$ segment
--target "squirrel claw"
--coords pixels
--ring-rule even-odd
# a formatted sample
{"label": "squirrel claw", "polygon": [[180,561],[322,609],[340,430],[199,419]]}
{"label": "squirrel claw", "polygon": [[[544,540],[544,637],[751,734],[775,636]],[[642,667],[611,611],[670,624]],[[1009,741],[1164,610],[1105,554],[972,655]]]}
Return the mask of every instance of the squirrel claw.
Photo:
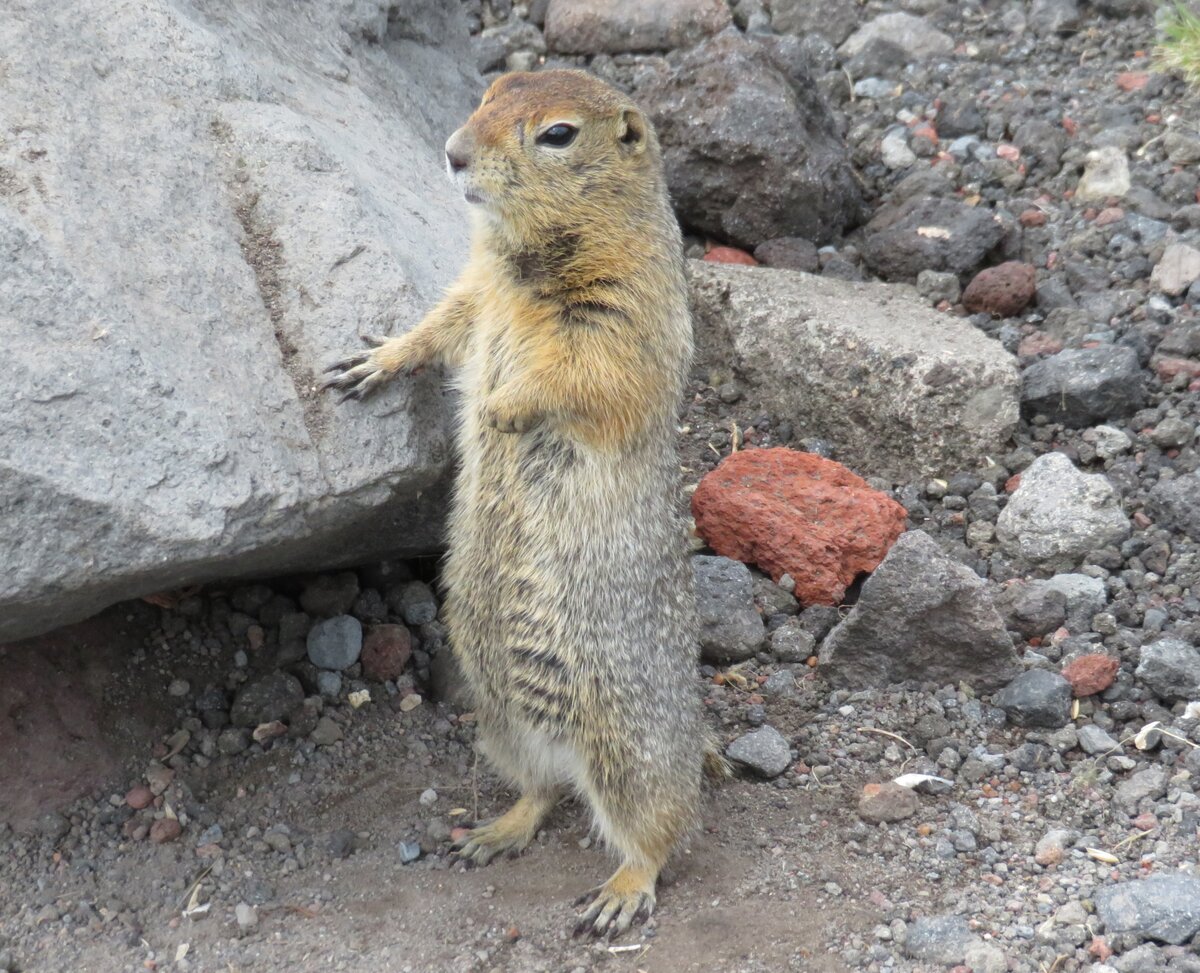
{"label": "squirrel claw", "polygon": [[577,938],[582,937],[617,939],[634,925],[644,922],[653,912],[655,901],[653,892],[637,889],[626,892],[615,890],[607,884],[588,892],[576,900],[575,906],[591,903],[574,926],[572,935]]}

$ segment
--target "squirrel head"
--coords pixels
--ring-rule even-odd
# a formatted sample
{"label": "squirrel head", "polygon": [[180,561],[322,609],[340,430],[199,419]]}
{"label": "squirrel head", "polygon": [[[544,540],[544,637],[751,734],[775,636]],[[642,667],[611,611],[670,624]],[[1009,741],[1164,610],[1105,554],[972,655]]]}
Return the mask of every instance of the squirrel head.
{"label": "squirrel head", "polygon": [[446,142],[447,168],[467,200],[492,228],[517,245],[532,243],[570,228],[605,224],[640,203],[639,196],[663,194],[659,148],[653,129],[643,113],[623,94],[597,78],[578,70],[553,70],[541,72],[515,72],[501,76],[489,87],[476,111]]}

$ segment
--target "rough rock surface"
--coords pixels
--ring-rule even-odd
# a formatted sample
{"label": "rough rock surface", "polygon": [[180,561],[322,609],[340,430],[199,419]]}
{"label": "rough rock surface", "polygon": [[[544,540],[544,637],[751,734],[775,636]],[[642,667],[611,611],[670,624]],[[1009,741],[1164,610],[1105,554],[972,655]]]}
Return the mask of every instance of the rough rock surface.
{"label": "rough rock surface", "polygon": [[777,776],[787,769],[791,761],[790,750],[786,739],[773,727],[765,726],[741,736],[730,743],[726,750],[726,754],[730,759],[748,767],[761,777],[770,778]]}
{"label": "rough rock surface", "polygon": [[751,658],[766,638],[766,631],[753,599],[753,581],[748,568],[740,562],[724,557],[698,556],[691,559],[695,582],[701,656],[705,661],[721,663]]}
{"label": "rough rock surface", "polygon": [[678,63],[638,90],[637,97],[652,117],[662,146],[671,196],[684,225],[749,248],[775,237],[799,236],[822,244],[863,218],[861,193],[830,111],[814,85],[796,82],[762,45],[729,30],[685,52]]}
{"label": "rough rock surface", "polygon": [[1004,551],[1036,564],[1073,564],[1090,552],[1109,544],[1119,544],[1129,536],[1131,529],[1129,518],[1123,513],[1116,490],[1102,474],[1083,474],[1063,453],[1051,452],[1037,458],[1021,475],[1020,484],[997,519],[996,532]]}
{"label": "rough rock surface", "polygon": [[1192,473],[1170,479],[1162,479],[1151,488],[1145,505],[1147,513],[1162,525],[1181,531],[1195,540],[1200,541],[1200,502],[1196,502],[1200,494],[1200,473]]}
{"label": "rough rock surface", "polygon": [[863,255],[870,269],[885,279],[912,282],[926,269],[961,275],[973,270],[1003,237],[1003,227],[989,212],[951,199],[915,196],[896,206],[884,206],[864,228]]}
{"label": "rough rock surface", "polygon": [[657,0],[653,3],[645,3],[640,0],[550,0],[546,14],[546,39],[551,50],[558,52],[612,53],[660,50],[689,46],[729,25],[731,19],[728,7],[722,0]]}
{"label": "rough rock surface", "polygon": [[1163,874],[1100,888],[1095,897],[1097,911],[1109,934],[1133,933],[1144,938],[1175,944],[1185,943],[1200,930],[1200,877],[1184,874]]}
{"label": "rough rock surface", "polygon": [[1200,649],[1180,639],[1174,638],[1164,638],[1143,646],[1141,652],[1141,659],[1136,671],[1136,677],[1166,701],[1188,701],[1200,699]]}
{"label": "rough rock surface", "polygon": [[1023,409],[1029,415],[1043,414],[1053,421],[1076,427],[1084,426],[1107,419],[1125,416],[1140,408],[1145,399],[1144,378],[1134,349],[1107,345],[1103,347],[1065,350],[1033,364],[1024,372],[1021,396]]}
{"label": "rough rock surface", "polygon": [[1070,684],[1073,696],[1081,698],[1102,692],[1111,686],[1120,668],[1120,660],[1097,652],[1075,658],[1062,669],[1062,676]]}
{"label": "rough rock surface", "polygon": [[938,314],[890,287],[819,278],[793,272],[718,266],[694,261],[688,265],[692,276],[698,361],[719,368],[732,368],[760,398],[758,404],[792,422],[802,434],[824,437],[836,445],[838,459],[855,468],[899,480],[916,475],[935,475],[975,464],[979,456],[1002,452],[1018,418],[1016,361],[999,345],[962,320]]}
{"label": "rough rock surface", "polygon": [[905,12],[893,12],[878,16],[850,35],[837,52],[853,75],[885,75],[892,72],[897,72],[909,63],[950,53],[955,45],[953,39],[921,18]]}
{"label": "rough rock surface", "polygon": [[857,688],[915,680],[941,684],[964,682],[980,690],[992,690],[1010,680],[1018,669],[1014,648],[983,581],[974,572],[949,558],[926,532],[911,530],[898,540],[878,568],[863,585],[860,598],[844,621],[832,631],[820,649],[820,672],[832,685]]}
{"label": "rough rock surface", "polygon": [[338,407],[313,389],[322,365],[358,345],[357,333],[403,331],[438,295],[465,256],[467,223],[462,205],[441,171],[441,146],[479,92],[456,5],[406,6],[390,24],[386,5],[273,4],[260,0],[110,4],[103,16],[81,15],[78,4],[19,4],[0,21],[0,49],[27,53],[7,60],[0,100],[0,161],[7,189],[0,196],[0,339],[6,350],[8,375],[0,439],[0,641],[77,619],[120,599],[212,577],[364,559],[382,550],[427,549],[437,544],[439,483],[449,458],[447,411],[437,374],[403,382],[365,406]]}
{"label": "rough rock surface", "polygon": [[1005,711],[1010,721],[1019,726],[1058,729],[1069,721],[1072,696],[1071,684],[1062,675],[1039,669],[1033,669],[1022,673],[993,697],[993,703]]}
{"label": "rough rock surface", "polygon": [[847,588],[859,574],[873,571],[905,528],[905,508],[839,464],[814,455],[785,448],[743,450],[730,456],[701,481],[690,503],[698,531],[711,548],[726,557],[759,566],[777,582],[786,573],[795,581],[794,594],[801,604],[839,604]]}

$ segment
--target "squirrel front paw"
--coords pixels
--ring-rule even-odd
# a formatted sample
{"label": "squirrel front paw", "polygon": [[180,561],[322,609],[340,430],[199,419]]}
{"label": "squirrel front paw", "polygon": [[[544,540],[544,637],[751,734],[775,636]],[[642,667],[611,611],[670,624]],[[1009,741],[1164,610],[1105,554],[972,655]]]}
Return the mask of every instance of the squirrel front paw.
{"label": "squirrel front paw", "polygon": [[534,410],[518,403],[509,396],[499,394],[494,396],[484,405],[483,418],[486,425],[501,433],[510,434],[522,434],[532,429],[541,422],[543,416]]}
{"label": "squirrel front paw", "polygon": [[364,399],[377,391],[399,372],[406,370],[405,363],[408,358],[403,336],[399,338],[364,336],[363,341],[369,346],[370,350],[352,354],[327,367],[325,371],[333,374],[320,385],[321,390],[337,390],[343,393],[338,401],[344,402],[349,399]]}

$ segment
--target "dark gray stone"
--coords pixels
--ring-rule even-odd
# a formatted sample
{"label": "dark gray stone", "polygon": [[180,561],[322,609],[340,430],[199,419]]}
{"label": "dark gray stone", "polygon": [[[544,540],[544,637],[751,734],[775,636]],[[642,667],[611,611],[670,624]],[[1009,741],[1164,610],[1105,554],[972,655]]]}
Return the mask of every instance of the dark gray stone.
{"label": "dark gray stone", "polygon": [[1145,376],[1134,350],[1128,347],[1108,345],[1094,348],[1068,349],[1034,363],[1023,374],[1021,398],[1023,411],[1029,416],[1043,414],[1052,421],[1078,428],[1130,415],[1145,404]]}
{"label": "dark gray stone", "polygon": [[860,190],[830,111],[814,85],[796,83],[765,47],[734,32],[723,33],[684,53],[678,64],[663,72],[637,93],[653,120],[662,146],[670,193],[684,225],[748,248],[778,237],[799,236],[820,244],[830,241],[865,216]]}
{"label": "dark gray stone", "polygon": [[1029,21],[1035,32],[1043,36],[1075,30],[1080,24],[1080,12],[1077,0],[1032,0],[1029,15]]}
{"label": "dark gray stone", "polygon": [[1135,673],[1138,679],[1167,702],[1200,700],[1200,648],[1176,638],[1164,638],[1142,647],[1140,661]]}
{"label": "dark gray stone", "polygon": [[[846,68],[854,77],[895,75],[908,64],[917,63],[948,55],[953,51],[954,41],[950,36],[935,28],[924,19],[905,12],[892,12],[878,16],[853,33],[839,48],[838,54]],[[819,10],[824,4],[812,4]]]}
{"label": "dark gray stone", "polygon": [[359,591],[358,579],[352,570],[321,575],[309,582],[300,597],[300,604],[304,611],[312,615],[329,616],[348,613],[352,607]]}
{"label": "dark gray stone", "polygon": [[992,704],[1003,709],[1012,723],[1025,727],[1042,727],[1056,729],[1065,725],[1069,721],[1072,696],[1070,684],[1059,674],[1040,669],[1033,669],[1022,673],[993,697]]}
{"label": "dark gray stone", "polygon": [[856,28],[860,10],[856,0],[822,0],[820,4],[807,0],[771,0],[771,26],[776,32],[801,36],[817,34],[833,45],[840,45]]}
{"label": "dark gray stone", "polygon": [[971,933],[966,920],[960,916],[921,917],[908,924],[904,948],[905,954],[912,958],[949,966],[963,962],[967,948],[978,938]]}
{"label": "dark gray stone", "polygon": [[748,767],[761,777],[772,778],[782,773],[791,763],[790,749],[787,740],[771,726],[764,726],[734,740],[726,749],[726,755],[732,760]]}
{"label": "dark gray stone", "polygon": [[388,604],[394,613],[401,616],[409,626],[418,626],[430,623],[436,619],[438,610],[436,598],[431,588],[426,583],[419,581],[411,581],[402,584],[389,593]]}
{"label": "dark gray stone", "polygon": [[1152,766],[1136,773],[1122,782],[1115,788],[1112,800],[1115,806],[1129,815],[1136,814],[1142,801],[1156,801],[1166,794],[1168,786],[1168,772],[1162,767]]}
{"label": "dark gray stone", "polygon": [[290,674],[276,671],[267,674],[246,684],[238,691],[231,708],[231,720],[236,727],[253,727],[260,724],[284,719],[304,702],[304,693],[300,681]]}
{"label": "dark gray stone", "polygon": [[701,657],[705,662],[716,663],[738,661],[752,657],[761,647],[766,635],[764,624],[754,604],[752,575],[744,564],[724,557],[698,556],[692,558],[700,634]]}
{"label": "dark gray stone", "polygon": [[1041,636],[1054,631],[1065,622],[1067,599],[1063,592],[1050,589],[1045,584],[1034,581],[1015,583],[1002,588],[995,598],[995,603],[1009,629],[1016,631],[1026,638]]}
{"label": "dark gray stone", "polygon": [[885,686],[907,680],[945,684],[966,683],[987,692],[1011,679],[1018,667],[1012,641],[984,583],[977,574],[945,554],[935,541],[922,531],[909,531],[896,542],[880,565],[862,587],[860,598],[844,621],[833,630],[820,649],[820,671],[833,685],[850,687]]}
{"label": "dark gray stone", "polygon": [[1098,915],[1104,923],[1108,934],[1130,933],[1144,938],[1178,945],[1185,943],[1200,931],[1200,876],[1181,874],[1165,874],[1120,883],[1100,889],[1094,896]]}
{"label": "dark gray stone", "polygon": [[1003,227],[985,207],[972,207],[953,199],[914,197],[899,205],[883,207],[864,229],[863,256],[870,270],[889,280],[914,282],[922,270],[934,270],[963,275],[976,268],[1003,237]]}
{"label": "dark gray stone", "polygon": [[816,652],[816,640],[811,632],[807,630],[799,619],[790,619],[772,632],[770,638],[771,653],[781,662],[804,662]]}
{"label": "dark gray stone", "polygon": [[1194,540],[1200,541],[1200,471],[1166,480],[1161,480],[1150,489],[1145,505],[1146,513],[1161,526],[1182,532]]}
{"label": "dark gray stone", "polygon": [[354,664],[358,659],[362,649],[363,631],[361,622],[349,615],[341,615],[315,623],[307,637],[307,654],[310,661],[319,668],[330,670],[342,670]]}

